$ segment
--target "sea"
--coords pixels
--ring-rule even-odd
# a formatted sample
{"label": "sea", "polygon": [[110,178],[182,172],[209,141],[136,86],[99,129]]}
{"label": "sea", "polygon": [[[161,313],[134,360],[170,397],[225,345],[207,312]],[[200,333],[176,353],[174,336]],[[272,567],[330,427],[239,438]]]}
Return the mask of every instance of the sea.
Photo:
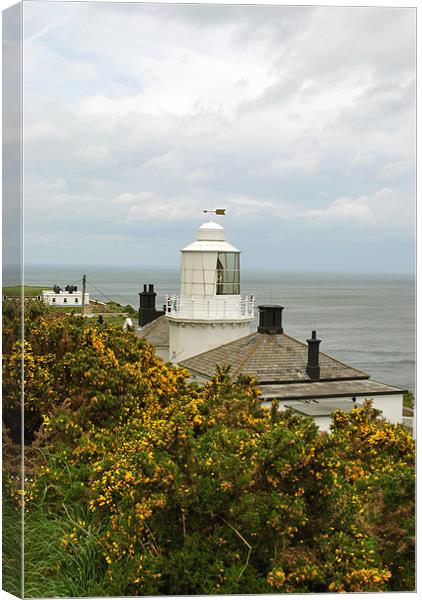
{"label": "sea", "polygon": [[[257,304],[279,304],[283,306],[283,325],[285,333],[302,341],[309,337],[313,329],[317,330],[318,338],[322,340],[320,350],[349,365],[368,373],[373,379],[415,392],[415,279],[413,275],[401,274],[368,274],[302,273],[267,271],[242,271],[242,295],[255,295]],[[138,308],[139,304],[138,294],[144,283],[154,283],[157,294],[157,308],[161,307],[167,295],[179,294],[179,270],[175,268],[152,268],[104,266],[36,265],[25,265],[25,284],[50,287],[54,285],[81,284],[82,272],[87,274],[87,290],[93,298],[103,301],[111,300]],[[257,327],[257,317],[251,325],[251,332]]]}

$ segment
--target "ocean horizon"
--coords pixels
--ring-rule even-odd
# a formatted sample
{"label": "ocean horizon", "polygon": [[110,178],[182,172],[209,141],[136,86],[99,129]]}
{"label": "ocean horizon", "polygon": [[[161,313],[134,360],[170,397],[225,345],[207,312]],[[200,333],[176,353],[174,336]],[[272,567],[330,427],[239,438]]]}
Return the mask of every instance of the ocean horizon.
{"label": "ocean horizon", "polygon": [[[321,342],[321,351],[349,365],[367,372],[372,379],[403,388],[415,391],[415,278],[413,273],[358,273],[271,271],[242,269],[241,280],[241,295],[256,295],[256,305],[270,303],[284,305],[283,324],[285,333],[302,341],[309,337],[312,329],[316,329]],[[179,294],[179,268],[106,265],[57,265],[25,264],[25,285],[44,285],[49,288],[56,284],[63,287],[68,284],[81,285],[82,274],[87,273],[87,290],[93,298],[104,301],[112,300],[139,308],[138,293],[144,283],[154,283],[157,294],[157,307],[163,305],[166,295]],[[11,284],[6,270],[3,274],[3,287]],[[251,325],[251,332],[257,327],[257,317]]]}

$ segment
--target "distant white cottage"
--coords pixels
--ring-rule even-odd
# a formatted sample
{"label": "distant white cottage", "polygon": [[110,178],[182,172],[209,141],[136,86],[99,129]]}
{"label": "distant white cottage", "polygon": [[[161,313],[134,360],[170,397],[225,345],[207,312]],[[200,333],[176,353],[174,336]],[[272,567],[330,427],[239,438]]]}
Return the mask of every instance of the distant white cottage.
{"label": "distant white cottage", "polygon": [[[42,290],[42,298],[45,303],[54,306],[82,306],[82,291],[77,291],[77,286],[67,285],[64,290],[55,284],[52,290]],[[85,293],[85,306],[89,305],[89,293]]]}
{"label": "distant white cottage", "polygon": [[[140,293],[139,335],[155,345],[158,355],[165,361],[169,360],[188,369],[195,380],[205,382],[213,376],[218,366],[230,365],[232,376],[252,375],[261,389],[263,404],[269,407],[274,399],[278,401],[280,410],[289,408],[302,415],[312,417],[322,431],[329,429],[331,412],[340,409],[347,413],[366,399],[372,400],[374,408],[381,410],[385,418],[394,423],[402,423],[403,397],[405,390],[371,380],[367,373],[348,366],[321,352],[319,348],[321,342],[314,331],[305,344],[285,334],[282,325],[282,306],[276,305],[255,306],[254,296],[242,297],[240,293],[240,252],[226,241],[224,227],[212,221],[199,226],[197,240],[182,250],[181,267],[180,296],[167,297],[164,311],[157,311],[155,307],[156,294],[152,283]],[[249,326],[255,315],[255,308],[259,309],[259,326],[255,332],[250,333]]]}

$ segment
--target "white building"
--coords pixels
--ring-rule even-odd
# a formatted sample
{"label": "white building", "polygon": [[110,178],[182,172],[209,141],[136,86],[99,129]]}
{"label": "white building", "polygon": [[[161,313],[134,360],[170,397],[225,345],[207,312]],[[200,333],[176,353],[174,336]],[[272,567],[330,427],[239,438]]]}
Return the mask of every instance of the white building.
{"label": "white building", "polygon": [[[252,375],[262,393],[262,404],[269,407],[274,400],[278,402],[279,410],[290,409],[304,416],[312,417],[322,431],[328,429],[332,412],[339,409],[347,413],[367,399],[392,423],[403,423],[403,395],[405,390],[372,380],[368,374],[345,364],[321,352],[319,348],[321,342],[314,331],[306,343],[297,340],[284,333],[282,322],[283,306],[267,305],[256,307],[254,297],[241,297],[240,292],[240,252],[226,241],[223,227],[212,221],[199,226],[197,240],[182,250],[181,267],[180,296],[166,297],[165,314],[155,309],[155,292],[152,283],[141,292],[140,324],[144,326],[138,331],[139,335],[154,344],[160,357],[181,365],[190,371],[192,378],[200,383],[208,381],[220,366],[230,365],[233,379],[241,375]],[[259,325],[256,331],[250,333],[249,326],[255,315],[255,308],[259,308]]]}
{"label": "white building", "polygon": [[179,363],[185,359],[247,335],[250,323],[254,318],[254,297],[242,297],[240,293],[240,251],[226,241],[224,228],[219,224],[211,221],[199,226],[197,234],[197,239],[182,250],[180,296],[174,296],[166,299],[166,316],[169,326],[169,357],[172,362]]}
{"label": "white building", "polygon": [[[42,290],[42,300],[47,304],[54,306],[70,306],[75,307],[82,306],[82,292],[75,290],[71,291],[63,290],[56,286],[51,290]],[[85,306],[89,305],[89,293],[85,293]]]}

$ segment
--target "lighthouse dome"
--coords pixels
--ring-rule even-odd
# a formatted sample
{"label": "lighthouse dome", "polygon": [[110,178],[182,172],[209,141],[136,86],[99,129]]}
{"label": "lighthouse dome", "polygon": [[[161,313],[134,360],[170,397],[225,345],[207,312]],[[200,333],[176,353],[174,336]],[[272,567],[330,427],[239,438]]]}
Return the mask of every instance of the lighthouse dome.
{"label": "lighthouse dome", "polygon": [[226,241],[225,230],[223,226],[213,221],[209,221],[199,226],[197,230],[197,236],[196,240],[184,248],[183,248],[182,252],[235,252],[239,253],[239,250]]}
{"label": "lighthouse dome", "polygon": [[205,223],[198,227],[197,240],[202,241],[225,241],[225,231],[223,226],[213,221],[210,221]]}

